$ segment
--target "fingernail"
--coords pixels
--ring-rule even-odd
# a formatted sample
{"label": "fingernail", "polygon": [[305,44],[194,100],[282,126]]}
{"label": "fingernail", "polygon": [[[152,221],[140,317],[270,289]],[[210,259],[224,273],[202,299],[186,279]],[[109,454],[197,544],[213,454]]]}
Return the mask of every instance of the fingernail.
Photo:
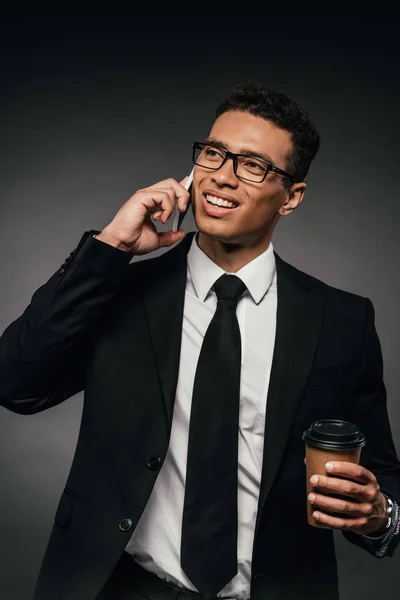
{"label": "fingernail", "polygon": [[311,492],[308,496],[308,500],[312,503],[315,501],[316,495],[312,493]]}
{"label": "fingernail", "polygon": [[318,520],[320,515],[319,514],[318,512],[313,512],[313,515],[312,515],[314,518]]}
{"label": "fingernail", "polygon": [[314,475],[310,478],[311,485],[312,484],[314,485],[318,483],[318,476]]}
{"label": "fingernail", "polygon": [[330,471],[333,470],[335,465],[334,464],[334,463],[329,462],[325,465],[326,467],[326,469]]}

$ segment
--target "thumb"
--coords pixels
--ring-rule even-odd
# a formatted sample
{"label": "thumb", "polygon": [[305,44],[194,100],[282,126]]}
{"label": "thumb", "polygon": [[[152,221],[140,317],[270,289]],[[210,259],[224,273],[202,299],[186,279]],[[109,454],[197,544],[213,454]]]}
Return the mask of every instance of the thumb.
{"label": "thumb", "polygon": [[185,237],[186,233],[183,229],[179,229],[177,232],[173,232],[172,230],[164,232],[158,232],[159,238],[159,247],[168,247],[180,241]]}

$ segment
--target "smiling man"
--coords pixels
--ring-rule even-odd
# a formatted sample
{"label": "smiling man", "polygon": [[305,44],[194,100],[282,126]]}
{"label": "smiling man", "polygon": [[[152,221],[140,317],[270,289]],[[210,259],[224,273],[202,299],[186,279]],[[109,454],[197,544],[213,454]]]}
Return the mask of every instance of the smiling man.
{"label": "smiling man", "polygon": [[[235,272],[268,249],[273,231],[281,215],[291,213],[302,201],[306,186],[303,180],[296,182],[294,176],[283,170],[293,152],[292,133],[261,116],[235,109],[234,105],[225,112],[224,106],[219,109],[220,115],[216,120],[206,141],[213,145],[195,144],[195,160],[201,168],[195,170],[193,192],[196,224],[199,230],[198,245],[212,260],[225,269]],[[311,158],[318,149],[318,136],[310,124],[310,135],[314,134],[307,149]],[[230,207],[223,205],[224,201],[232,203]],[[229,152],[233,152],[238,155],[229,157]],[[281,97],[276,94],[276,103]]]}
{"label": "smiling man", "polygon": [[[380,344],[375,330],[373,305],[368,299],[333,288],[285,263],[273,250],[271,238],[278,221],[298,208],[304,197],[307,171],[319,147],[319,136],[310,117],[291,97],[255,84],[235,87],[219,106],[207,139],[193,144],[194,176],[190,195],[181,182],[171,178],[136,192],[102,231],[88,231],[59,270],[35,293],[24,314],[7,328],[0,339],[1,403],[21,415],[40,412],[85,389],[83,416],[74,461],[55,516],[55,520],[33,600],[184,599],[292,600],[339,599],[333,529],[341,530],[348,540],[378,558],[392,555],[399,541],[400,468],[388,420]],[[338,460],[312,483],[314,492],[309,496],[319,528],[308,525],[303,433],[315,420],[338,419],[353,422],[368,439],[359,465]],[[176,205],[183,214],[191,201],[198,232],[157,232],[156,221],[168,222]],[[148,253],[181,242],[160,257],[129,264],[132,255]]]}

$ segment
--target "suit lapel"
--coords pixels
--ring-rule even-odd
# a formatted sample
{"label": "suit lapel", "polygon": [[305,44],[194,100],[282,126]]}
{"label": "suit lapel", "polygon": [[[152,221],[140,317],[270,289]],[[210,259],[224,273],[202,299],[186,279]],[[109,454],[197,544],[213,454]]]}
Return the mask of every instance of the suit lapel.
{"label": "suit lapel", "polygon": [[189,232],[177,246],[152,262],[149,271],[146,271],[146,279],[142,288],[142,295],[146,320],[157,366],[168,426],[171,429],[173,412],[179,369],[183,316],[187,271],[187,254],[195,232]]}
{"label": "suit lapel", "polygon": [[276,335],[267,401],[263,459],[263,463],[256,531],[258,527],[264,503],[274,481],[280,465],[293,421],[312,365],[321,329],[323,309],[323,302],[308,292],[307,286],[302,285],[301,275],[276,255],[278,300]]}

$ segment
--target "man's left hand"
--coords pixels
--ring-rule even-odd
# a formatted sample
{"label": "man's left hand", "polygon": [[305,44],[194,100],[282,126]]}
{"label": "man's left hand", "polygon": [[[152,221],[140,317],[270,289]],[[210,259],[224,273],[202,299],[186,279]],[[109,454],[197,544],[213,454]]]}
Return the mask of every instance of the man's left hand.
{"label": "man's left hand", "polygon": [[[334,529],[350,531],[360,535],[384,535],[387,519],[387,499],[381,491],[374,474],[360,465],[348,462],[342,462],[332,461],[333,469],[329,470],[326,466],[327,476],[315,475],[310,479],[313,486],[314,500],[309,495],[309,499],[315,511],[313,515],[318,522]],[[331,494],[346,496],[346,499],[339,499],[331,496]],[[340,516],[330,516],[329,512],[340,513]],[[318,477],[316,482],[313,478]]]}

